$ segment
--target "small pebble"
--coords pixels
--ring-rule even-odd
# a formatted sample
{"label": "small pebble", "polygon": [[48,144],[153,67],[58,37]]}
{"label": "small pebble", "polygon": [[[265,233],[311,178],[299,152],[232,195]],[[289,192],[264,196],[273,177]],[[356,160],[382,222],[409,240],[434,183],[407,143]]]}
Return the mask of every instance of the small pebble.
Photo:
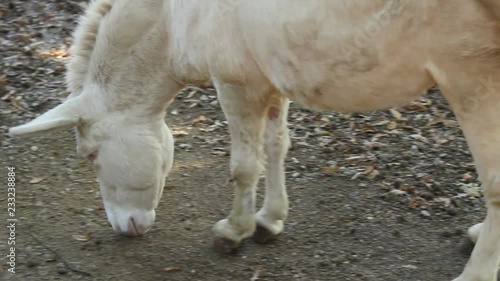
{"label": "small pebble", "polygon": [[177,146],[183,149],[189,148],[192,146],[189,144],[184,144],[182,143]]}
{"label": "small pebble", "polygon": [[57,273],[61,275],[64,275],[68,273],[68,271],[66,270],[67,269],[61,268],[57,270]]}
{"label": "small pebble", "polygon": [[398,216],[396,219],[398,223],[403,223],[407,222],[406,218],[403,216]]}
{"label": "small pebble", "polygon": [[435,160],[434,158],[433,165],[436,166],[440,166],[444,163],[443,162],[440,158],[436,158]]}
{"label": "small pebble", "polygon": [[447,211],[447,213],[451,216],[456,216],[458,214],[458,210],[455,208],[449,208]]}
{"label": "small pebble", "polygon": [[431,215],[428,211],[424,210],[422,210],[421,213],[422,216],[427,217],[431,217]]}
{"label": "small pebble", "polygon": [[35,260],[28,260],[27,264],[25,265],[29,268],[31,268],[35,267],[39,265],[39,262]]}

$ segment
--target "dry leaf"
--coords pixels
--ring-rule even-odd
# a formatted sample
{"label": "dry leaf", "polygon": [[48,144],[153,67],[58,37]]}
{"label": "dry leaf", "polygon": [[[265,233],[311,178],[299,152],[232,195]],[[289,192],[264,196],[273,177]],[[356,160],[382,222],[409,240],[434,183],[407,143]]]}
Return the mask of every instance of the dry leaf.
{"label": "dry leaf", "polygon": [[76,234],[72,235],[72,239],[73,238],[78,241],[87,241],[91,239],[92,238],[92,234],[91,233],[87,233],[84,235],[80,235]]}
{"label": "dry leaf", "polygon": [[11,96],[15,94],[15,90],[10,90],[12,91],[8,91],[10,92],[4,96],[3,96],[1,100],[5,101],[9,99],[10,99]]}
{"label": "dry leaf", "polygon": [[421,197],[416,197],[409,200],[408,205],[410,209],[415,209],[423,206],[427,207],[430,205],[427,201]]}
{"label": "dry leaf", "polygon": [[417,188],[414,186],[413,186],[404,185],[400,187],[400,190],[402,190],[406,191],[410,193],[416,191]]}
{"label": "dry leaf", "polygon": [[250,281],[254,281],[259,280],[260,271],[260,267],[259,266],[255,266],[257,267],[254,267],[254,271],[252,277],[251,276]]}
{"label": "dry leaf", "polygon": [[426,126],[432,126],[440,123],[444,121],[444,117],[442,116],[434,116],[434,117],[431,121],[430,120]]}
{"label": "dry leaf", "polygon": [[449,140],[445,139],[441,139],[436,142],[439,144],[445,144],[449,142]]}
{"label": "dry leaf", "polygon": [[419,103],[424,106],[428,106],[433,104],[431,103],[433,103],[431,99],[421,98]]}
{"label": "dry leaf", "polygon": [[352,156],[345,159],[347,161],[358,160],[366,158],[367,157],[363,155],[360,155],[356,156]]}
{"label": "dry leaf", "polygon": [[377,176],[381,174],[380,173],[378,170],[374,170],[367,176],[369,180],[370,179],[373,179],[377,177]]}
{"label": "dry leaf", "polygon": [[365,175],[370,174],[375,169],[374,166],[368,166],[362,173]]}
{"label": "dry leaf", "polygon": [[429,140],[421,135],[417,134],[414,134],[410,135],[410,137],[419,141],[426,142],[424,143],[429,143]]}
{"label": "dry leaf", "polygon": [[35,184],[39,183],[44,180],[44,178],[36,177],[32,179],[28,182],[31,184]]}
{"label": "dry leaf", "polygon": [[45,44],[45,42],[41,41],[39,41],[37,42],[32,43],[28,46],[32,49],[33,49],[41,45]]}
{"label": "dry leaf", "polygon": [[387,146],[387,144],[371,141],[373,142],[364,142],[363,144],[366,148],[367,149],[372,149],[376,148],[385,147]]}
{"label": "dry leaf", "polygon": [[449,207],[451,203],[451,202],[450,198],[440,197],[434,199],[434,202],[439,203],[444,203],[445,207]]}
{"label": "dry leaf", "polygon": [[398,125],[395,121],[391,121],[388,125],[387,127],[389,130],[393,130],[397,128],[398,126]]}
{"label": "dry leaf", "polygon": [[362,175],[364,174],[361,172],[357,172],[352,178],[351,176],[351,180],[355,180],[356,179]]}
{"label": "dry leaf", "polygon": [[12,98],[14,99],[10,99],[11,102],[13,106],[22,111],[25,111],[25,109],[22,105],[20,101],[18,99]]}
{"label": "dry leaf", "polygon": [[191,99],[194,95],[194,93],[195,95],[197,91],[195,90],[193,90],[189,92],[187,97],[185,98],[187,99]]}
{"label": "dry leaf", "polygon": [[325,123],[330,123],[331,122],[329,118],[325,117],[322,117],[320,120],[321,122],[327,124]]}
{"label": "dry leaf", "polygon": [[394,189],[390,191],[389,194],[391,195],[398,196],[402,196],[408,194],[406,193],[408,192],[404,191],[398,189]]}
{"label": "dry leaf", "polygon": [[470,172],[467,172],[463,174],[462,177],[462,181],[466,181],[472,178],[473,177]]}
{"label": "dry leaf", "polygon": [[177,266],[167,266],[169,267],[165,267],[164,270],[164,271],[168,272],[172,271],[176,271],[181,270],[181,268]]}
{"label": "dry leaf", "polygon": [[180,136],[185,136],[189,135],[189,133],[183,130],[173,130],[172,132],[173,136],[179,137]]}
{"label": "dry leaf", "polygon": [[413,103],[408,106],[408,107],[410,110],[417,111],[426,111],[427,109],[427,107],[426,106],[419,103]]}
{"label": "dry leaf", "polygon": [[390,112],[393,116],[395,118],[399,120],[404,120],[401,113],[395,109],[391,109],[389,110]]}
{"label": "dry leaf", "polygon": [[202,123],[203,123],[208,120],[205,116],[201,115],[199,117],[194,120],[193,120],[192,124],[194,125],[192,126],[197,126]]}
{"label": "dry leaf", "polygon": [[372,126],[368,124],[366,124],[362,126],[361,129],[362,131],[369,132],[375,132],[375,128]]}
{"label": "dry leaf", "polygon": [[453,128],[458,127],[458,122],[455,120],[451,120],[445,119],[447,120],[443,120],[442,122],[446,127],[450,127]]}
{"label": "dry leaf", "polygon": [[467,184],[461,183],[459,183],[459,185],[463,192],[467,194],[468,196],[473,197],[480,198],[481,196],[481,186],[477,184],[471,183]]}
{"label": "dry leaf", "polygon": [[322,172],[328,174],[332,174],[340,172],[340,168],[337,166],[327,166],[322,169]]}

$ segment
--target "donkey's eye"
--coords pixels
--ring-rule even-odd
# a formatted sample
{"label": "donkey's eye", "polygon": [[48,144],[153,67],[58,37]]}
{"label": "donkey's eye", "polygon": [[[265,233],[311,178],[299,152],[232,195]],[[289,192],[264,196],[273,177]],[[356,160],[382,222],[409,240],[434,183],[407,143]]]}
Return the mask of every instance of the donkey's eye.
{"label": "donkey's eye", "polygon": [[87,155],[87,159],[91,162],[93,162],[97,159],[98,155],[97,151],[92,153],[91,153]]}

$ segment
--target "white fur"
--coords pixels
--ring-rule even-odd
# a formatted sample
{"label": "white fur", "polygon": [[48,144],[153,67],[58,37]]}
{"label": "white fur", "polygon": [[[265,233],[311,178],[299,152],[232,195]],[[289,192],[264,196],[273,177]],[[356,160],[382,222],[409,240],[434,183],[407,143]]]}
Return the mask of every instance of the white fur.
{"label": "white fur", "polygon": [[[31,135],[76,125],[78,151],[83,157],[98,151],[95,164],[109,221],[117,232],[134,235],[141,234],[153,224],[154,214],[173,156],[173,138],[163,122],[165,109],[179,91],[188,84],[203,84],[211,80],[216,85],[223,110],[228,120],[232,142],[231,173],[235,188],[233,208],[229,216],[214,226],[215,235],[238,242],[252,235],[257,223],[274,235],[282,232],[288,212],[288,201],[285,188],[283,163],[289,143],[286,122],[289,99],[312,108],[350,112],[368,111],[406,104],[437,83],[449,102],[462,127],[475,160],[487,199],[488,213],[484,223],[470,231],[477,244],[469,262],[457,281],[495,281],[500,260],[500,186],[496,180],[500,175],[500,126],[500,92],[497,86],[500,76],[500,9],[494,0],[423,1],[398,0],[344,1],[320,0],[313,1],[283,0],[226,1],[182,0],[97,0],[91,4],[75,33],[75,46],[68,68],[67,82],[72,94],[64,104],[29,123],[29,127],[13,128],[10,133]],[[255,193],[259,175],[266,170],[266,195],[264,205],[255,215]]]}

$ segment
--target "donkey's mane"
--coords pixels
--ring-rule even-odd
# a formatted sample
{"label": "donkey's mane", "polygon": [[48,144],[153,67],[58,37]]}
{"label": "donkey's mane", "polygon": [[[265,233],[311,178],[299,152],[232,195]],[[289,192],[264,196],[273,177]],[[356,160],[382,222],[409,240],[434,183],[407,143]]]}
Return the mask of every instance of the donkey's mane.
{"label": "donkey's mane", "polygon": [[84,14],[80,16],[78,26],[73,34],[74,41],[71,56],[67,65],[67,70],[66,79],[67,87],[73,97],[80,94],[82,90],[85,78],[87,74],[90,60],[95,45],[101,19],[108,14],[111,9],[114,0],[91,0],[88,8]]}

